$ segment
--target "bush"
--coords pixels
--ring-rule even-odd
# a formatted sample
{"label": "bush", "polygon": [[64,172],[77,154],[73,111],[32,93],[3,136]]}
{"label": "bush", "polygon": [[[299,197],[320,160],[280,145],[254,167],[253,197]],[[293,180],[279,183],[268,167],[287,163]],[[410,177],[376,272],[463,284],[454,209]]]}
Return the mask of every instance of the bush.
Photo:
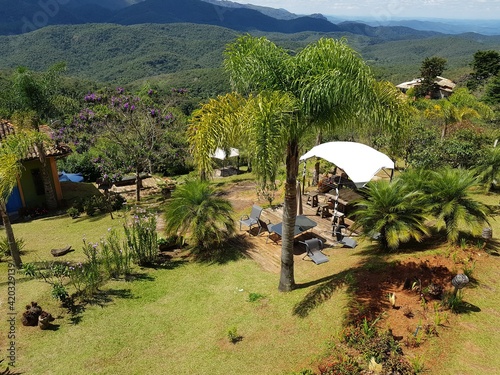
{"label": "bush", "polygon": [[80,214],[79,210],[75,207],[71,207],[66,211],[69,216],[74,219],[80,216]]}
{"label": "bush", "polygon": [[107,277],[113,278],[117,278],[121,276],[130,274],[130,253],[127,244],[124,242],[122,247],[120,239],[116,231],[112,229],[108,234],[106,240],[101,240],[101,245],[102,249],[101,256],[101,260]]}
{"label": "bush", "polygon": [[126,200],[123,196],[118,193],[113,192],[109,192],[108,199],[108,201],[110,205],[112,210],[115,211],[120,210],[123,206],[123,205],[126,201]]}
{"label": "bush", "polygon": [[128,248],[131,253],[132,258],[137,264],[142,266],[155,264],[158,254],[158,242],[156,228],[156,219],[154,215],[144,215],[144,213],[139,213],[134,216],[132,222],[124,225],[124,229]]}
{"label": "bush", "polygon": [[329,358],[322,363],[318,367],[320,375],[348,375],[359,374],[362,369],[360,365],[350,356],[346,354],[341,353],[337,353],[336,355]]}
{"label": "bush", "polygon": [[180,186],[172,193],[172,197],[165,210],[165,231],[169,234],[178,234],[183,235],[190,234],[189,243],[193,245],[193,251],[196,255],[207,254],[213,254],[220,250],[222,244],[234,234],[234,220],[232,216],[233,210],[231,203],[226,199],[220,197],[209,183],[198,181],[190,181],[185,184]]}
{"label": "bush", "polygon": [[[9,243],[7,237],[5,236],[0,239],[0,253],[1,255],[10,256],[10,252]],[[19,250],[19,252],[23,250],[25,246],[25,242],[23,238],[16,238],[16,243]]]}
{"label": "bush", "polygon": [[243,337],[242,336],[238,334],[237,329],[236,327],[230,327],[232,328],[228,329],[227,336],[230,342],[234,344],[242,340]]}

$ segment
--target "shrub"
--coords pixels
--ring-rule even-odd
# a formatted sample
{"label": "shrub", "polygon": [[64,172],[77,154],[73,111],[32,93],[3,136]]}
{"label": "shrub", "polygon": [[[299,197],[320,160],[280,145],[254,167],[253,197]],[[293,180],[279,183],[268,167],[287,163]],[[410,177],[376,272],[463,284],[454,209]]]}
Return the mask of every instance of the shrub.
{"label": "shrub", "polygon": [[145,215],[142,213],[134,215],[132,222],[124,225],[124,229],[128,248],[131,253],[132,258],[137,264],[142,266],[154,264],[156,262],[158,254],[158,242],[156,228],[156,219],[154,215]]}
{"label": "shrub", "polygon": [[318,367],[319,373],[322,375],[350,375],[357,374],[361,373],[362,367],[352,357],[346,354],[342,353],[338,353],[334,356],[329,358],[321,363]]}
{"label": "shrub", "polygon": [[91,196],[85,200],[83,204],[83,208],[85,212],[88,216],[94,216],[97,210],[99,209],[98,204],[97,197],[95,196]]}
{"label": "shrub", "polygon": [[70,217],[74,219],[80,216],[80,214],[79,210],[75,207],[70,207],[67,211],[67,213]]}
{"label": "shrub", "polygon": [[198,181],[191,181],[179,187],[172,193],[172,198],[167,206],[165,210],[165,229],[168,234],[176,234],[185,235],[189,233],[193,246],[194,244],[193,252],[206,253],[217,251],[224,242],[234,234],[234,220],[232,216],[233,211],[231,203],[227,200],[217,195],[214,189],[209,183]]}
{"label": "shrub", "polygon": [[99,287],[104,280],[101,271],[99,255],[98,250],[98,244],[87,243],[85,239],[84,241],[83,252],[87,258],[86,262],[82,264],[81,270],[83,278],[84,284],[84,294],[89,297],[93,295],[97,292]]}
{"label": "shrub", "polygon": [[413,366],[411,365],[405,357],[397,355],[399,356],[392,356],[388,357],[383,366],[384,373],[390,374],[409,375],[414,375],[415,373]]}
{"label": "shrub", "polygon": [[126,201],[126,200],[123,196],[118,193],[113,192],[109,192],[108,195],[108,201],[110,205],[112,210],[115,211],[120,210],[123,206],[123,205]]}
{"label": "shrub", "polygon": [[242,340],[243,337],[242,336],[238,334],[237,329],[234,325],[233,327],[229,328],[227,334],[227,336],[230,342],[234,344]]}
{"label": "shrub", "polygon": [[36,277],[36,273],[37,271],[36,266],[32,263],[24,263],[22,267],[22,270],[25,275],[32,278]]}
{"label": "shrub", "polygon": [[64,303],[69,297],[69,294],[66,289],[62,282],[58,281],[52,284],[52,289],[51,293],[52,297]]}
{"label": "shrub", "polygon": [[[5,235],[0,241],[0,253],[6,256],[11,256],[10,252],[9,243],[7,238]],[[16,243],[19,250],[19,252],[23,250],[25,246],[25,242],[23,238],[16,238]]]}
{"label": "shrub", "polygon": [[250,302],[255,302],[261,299],[265,298],[265,296],[259,293],[249,293],[248,300]]}
{"label": "shrub", "polygon": [[126,243],[121,244],[121,242],[116,230],[112,229],[111,228],[106,239],[101,240],[102,254],[101,252],[102,263],[107,277],[116,278],[122,275],[128,275],[130,272],[130,254],[129,249]]}

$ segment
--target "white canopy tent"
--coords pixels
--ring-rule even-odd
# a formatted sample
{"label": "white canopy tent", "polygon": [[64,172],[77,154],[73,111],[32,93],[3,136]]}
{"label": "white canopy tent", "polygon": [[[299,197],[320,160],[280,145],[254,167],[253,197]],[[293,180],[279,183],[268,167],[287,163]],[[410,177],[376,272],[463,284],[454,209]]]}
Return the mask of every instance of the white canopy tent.
{"label": "white canopy tent", "polygon": [[390,169],[394,170],[394,162],[386,155],[364,144],[353,142],[329,142],[314,147],[308,152],[300,157],[300,161],[304,161],[312,157],[320,157],[334,164],[345,172],[358,188],[362,187],[367,183],[382,169]]}
{"label": "white canopy tent", "polygon": [[223,149],[219,148],[218,147],[212,156],[214,158],[216,158],[221,160],[225,160],[226,158],[231,157],[239,156],[239,150],[235,148],[230,148],[229,152],[230,150],[229,156],[226,153]]}

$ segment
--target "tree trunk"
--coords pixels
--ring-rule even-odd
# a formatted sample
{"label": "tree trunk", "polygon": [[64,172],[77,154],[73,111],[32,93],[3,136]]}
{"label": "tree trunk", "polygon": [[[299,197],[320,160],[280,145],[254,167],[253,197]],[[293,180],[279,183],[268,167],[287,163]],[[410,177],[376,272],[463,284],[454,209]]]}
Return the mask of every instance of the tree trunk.
{"label": "tree trunk", "polygon": [[15,239],[13,229],[11,224],[10,219],[7,213],[5,202],[2,200],[0,203],[0,215],[3,221],[5,229],[9,247],[13,261],[17,269],[19,269],[22,267],[22,263],[19,250]]}
{"label": "tree trunk", "polygon": [[299,155],[298,142],[295,140],[289,142],[287,147],[286,168],[286,173],[285,192],[283,216],[281,262],[281,269],[279,287],[278,289],[285,292],[293,290],[295,286],[294,273],[294,260],[293,256],[294,234],[294,228],[296,219],[297,207],[297,180],[299,161]]}
{"label": "tree trunk", "polygon": [[445,138],[447,134],[447,132],[448,124],[445,122],[442,129],[441,137],[441,141],[443,141]]}
{"label": "tree trunk", "polygon": [[55,190],[52,184],[51,177],[47,169],[47,163],[45,151],[43,143],[37,143],[35,146],[42,166],[41,169],[41,174],[44,187],[44,190],[47,207],[49,210],[53,210],[57,208],[58,204],[57,203],[57,199]]}
{"label": "tree trunk", "polygon": [[140,195],[141,183],[141,179],[139,170],[137,170],[136,173],[136,201],[139,202],[140,200]]}

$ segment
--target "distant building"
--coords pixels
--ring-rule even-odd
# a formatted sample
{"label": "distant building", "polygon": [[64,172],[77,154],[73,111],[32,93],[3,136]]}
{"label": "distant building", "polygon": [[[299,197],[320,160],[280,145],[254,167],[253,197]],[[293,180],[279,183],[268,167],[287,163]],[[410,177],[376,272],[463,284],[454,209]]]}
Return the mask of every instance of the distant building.
{"label": "distant building", "polygon": [[[454,87],[455,88],[456,84],[450,80],[443,77],[437,76],[435,82],[438,87],[438,89],[434,94],[432,98],[435,99],[439,99],[449,97],[453,92]],[[396,86],[398,88],[405,94],[409,89],[420,85],[423,79],[422,78],[418,78],[411,81],[404,82]]]}

